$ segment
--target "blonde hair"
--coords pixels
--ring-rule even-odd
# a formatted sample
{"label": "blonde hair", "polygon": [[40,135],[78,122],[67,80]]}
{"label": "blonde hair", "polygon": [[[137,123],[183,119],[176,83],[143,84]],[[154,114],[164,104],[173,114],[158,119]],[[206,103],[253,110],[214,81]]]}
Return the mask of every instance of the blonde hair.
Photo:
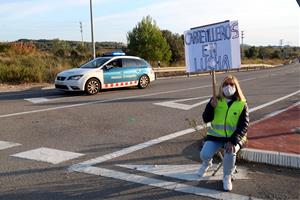
{"label": "blonde hair", "polygon": [[234,83],[236,90],[235,95],[234,93],[235,98],[239,100],[240,101],[246,101],[246,99],[240,87],[240,85],[237,78],[235,76],[231,75],[227,75],[224,79],[220,85],[219,89],[219,93],[218,98],[224,98],[223,91],[223,84],[229,79],[231,79]]}

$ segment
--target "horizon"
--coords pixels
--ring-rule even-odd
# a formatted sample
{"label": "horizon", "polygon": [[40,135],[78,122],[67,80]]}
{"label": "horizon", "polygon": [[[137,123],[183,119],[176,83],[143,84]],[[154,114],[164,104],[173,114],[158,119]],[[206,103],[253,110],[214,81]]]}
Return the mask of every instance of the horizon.
{"label": "horizon", "polygon": [[[14,41],[0,41],[0,43],[10,43],[17,42],[21,40],[38,41],[42,40],[51,41],[56,40],[68,42],[76,42],[80,43],[83,41],[75,40],[65,40],[57,38],[49,39],[35,39],[25,38],[21,38]],[[289,47],[294,48],[292,47],[300,48],[300,46],[292,46],[288,45],[280,46],[279,44],[277,45],[257,45],[247,44],[245,43],[242,45],[251,47],[253,46],[258,47]],[[127,46],[127,43],[123,43],[118,41],[95,41],[95,43],[120,43]],[[91,41],[84,41],[85,45],[87,43],[91,43]],[[241,45],[243,44],[239,44]]]}
{"label": "horizon", "polygon": [[[150,15],[157,25],[162,30],[168,30],[174,33],[182,34],[191,28],[226,20],[238,20],[239,24],[239,31],[244,31],[244,44],[251,46],[286,46],[299,47],[300,34],[299,29],[299,23],[300,17],[299,6],[295,0],[267,0],[263,1],[257,0],[242,2],[238,0],[229,0],[220,4],[221,0],[212,0],[208,2],[200,0],[167,0],[163,1],[157,0],[147,0],[141,1],[133,0],[126,2],[119,0],[93,0],[94,38],[95,42],[119,42],[127,45],[127,33],[133,29],[145,16]],[[13,42],[21,39],[36,40],[51,40],[56,39],[70,41],[81,41],[82,36],[85,43],[91,41],[89,0],[54,0],[50,1],[42,0],[11,0],[9,1],[0,1],[0,15],[3,20],[0,21],[0,25],[4,31],[0,31],[0,42]],[[82,22],[82,27],[83,35],[81,36],[80,22]],[[24,12],[14,12],[21,9]],[[287,11],[282,13],[282,8]],[[205,6],[201,5],[205,2]]]}

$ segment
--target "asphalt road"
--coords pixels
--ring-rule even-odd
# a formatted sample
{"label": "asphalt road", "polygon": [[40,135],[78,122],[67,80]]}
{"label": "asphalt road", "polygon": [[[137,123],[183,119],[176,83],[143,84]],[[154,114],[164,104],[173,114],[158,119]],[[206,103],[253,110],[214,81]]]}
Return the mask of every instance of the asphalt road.
{"label": "asphalt road", "polygon": [[[194,133],[190,133],[177,137],[164,139],[156,144],[137,146],[141,149],[124,152],[123,150],[142,143],[190,128],[186,119],[195,120],[201,125],[201,115],[207,100],[211,94],[211,76],[198,76],[196,77],[181,77],[155,80],[147,89],[128,88],[104,91],[94,96],[90,96],[80,93],[64,93],[53,89],[43,90],[37,88],[25,91],[0,93],[0,148],[3,141],[18,145],[8,148],[0,149],[0,199],[179,199],[210,199],[210,196],[175,190],[164,187],[155,187],[135,181],[143,177],[168,182],[180,183],[195,188],[205,188],[222,192],[222,183],[218,181],[184,181],[129,169],[119,166],[128,164],[151,165],[172,165],[199,164],[199,146],[201,135]],[[249,180],[235,180],[233,193],[245,197],[251,197],[267,199],[299,199],[300,170],[250,163],[239,161],[238,165],[247,169]],[[239,79],[250,108],[255,108],[298,91],[300,82],[300,64],[293,64],[286,66],[256,71],[232,73]],[[40,148],[49,148],[57,150],[79,153],[78,157],[57,163],[45,162],[34,159],[26,159],[13,155]],[[285,108],[299,101],[299,93],[250,113],[251,122],[261,119],[268,114]],[[101,163],[98,159],[92,166],[102,169],[112,170],[112,174],[108,175],[101,171],[97,176],[95,172],[88,173],[84,171],[70,171],[70,167],[94,158],[103,159],[103,155],[109,155]],[[221,82],[226,74],[217,74],[217,83]],[[115,178],[119,172],[124,173],[127,178]],[[46,152],[39,152],[40,157]],[[230,198],[224,194],[223,198]]]}

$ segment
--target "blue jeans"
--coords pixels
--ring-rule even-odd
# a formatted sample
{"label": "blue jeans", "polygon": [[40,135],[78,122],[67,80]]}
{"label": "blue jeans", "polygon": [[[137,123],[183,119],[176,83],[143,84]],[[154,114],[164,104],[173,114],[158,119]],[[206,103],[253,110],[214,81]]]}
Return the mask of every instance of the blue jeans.
{"label": "blue jeans", "polygon": [[[200,157],[202,161],[202,165],[206,165],[207,166],[212,164],[212,159],[215,154],[220,150],[220,148],[224,147],[225,143],[226,142],[218,141],[206,141],[204,144],[200,153]],[[236,158],[236,154],[240,148],[239,144],[238,146],[237,144],[235,147],[235,152],[233,153],[228,153],[224,152],[223,165],[223,176],[230,175],[233,173],[235,166]]]}

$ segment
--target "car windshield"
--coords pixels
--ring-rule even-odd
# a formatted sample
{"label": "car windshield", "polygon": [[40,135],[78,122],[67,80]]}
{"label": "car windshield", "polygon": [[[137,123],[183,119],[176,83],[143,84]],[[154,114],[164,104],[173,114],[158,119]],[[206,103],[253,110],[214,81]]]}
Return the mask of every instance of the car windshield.
{"label": "car windshield", "polygon": [[80,66],[80,68],[97,68],[99,67],[109,60],[111,59],[107,57],[105,58],[103,58],[101,57],[86,63]]}

